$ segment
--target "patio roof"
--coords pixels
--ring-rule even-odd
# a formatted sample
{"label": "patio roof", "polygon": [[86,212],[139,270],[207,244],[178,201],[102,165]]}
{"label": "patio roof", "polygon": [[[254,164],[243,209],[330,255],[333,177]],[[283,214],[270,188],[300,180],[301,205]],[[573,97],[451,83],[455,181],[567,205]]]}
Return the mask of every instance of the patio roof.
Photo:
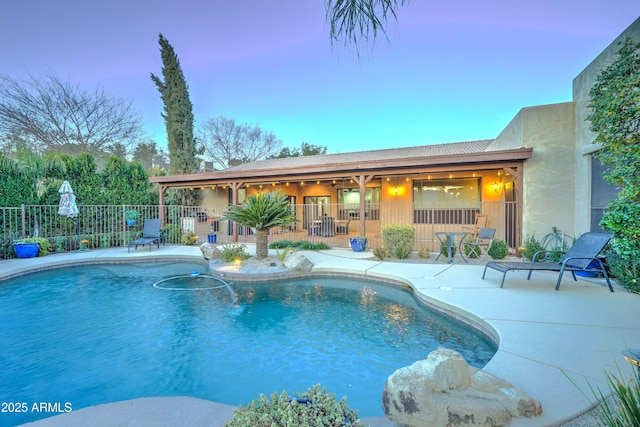
{"label": "patio roof", "polygon": [[239,180],[256,182],[262,180],[325,178],[362,173],[380,175],[388,175],[412,173],[427,169],[436,170],[485,169],[512,165],[530,158],[533,150],[529,148],[522,148],[506,150],[486,150],[494,140],[474,141],[398,148],[323,155],[271,159],[252,162],[222,170],[204,173],[151,177],[149,181],[159,183],[164,187],[175,187],[189,185],[211,184]]}

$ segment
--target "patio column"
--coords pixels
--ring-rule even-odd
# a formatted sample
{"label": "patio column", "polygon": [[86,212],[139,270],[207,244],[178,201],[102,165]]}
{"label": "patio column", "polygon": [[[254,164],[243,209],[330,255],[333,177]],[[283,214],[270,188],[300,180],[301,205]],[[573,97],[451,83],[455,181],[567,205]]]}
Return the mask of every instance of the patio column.
{"label": "patio column", "polygon": [[159,184],[159,217],[161,226],[165,225],[165,213],[164,209],[165,201],[164,194],[167,188],[167,187],[161,184]]}
{"label": "patio column", "polygon": [[360,194],[359,213],[359,235],[364,236],[366,235],[365,216],[365,185],[373,179],[374,175],[355,175],[351,177],[358,183],[359,187]]}
{"label": "patio column", "polygon": [[[231,182],[228,184],[232,191],[232,197],[231,204],[234,206],[238,204],[238,194],[237,194],[239,189],[243,184],[243,182]],[[238,240],[238,230],[237,223],[233,222],[233,241],[235,244]]]}

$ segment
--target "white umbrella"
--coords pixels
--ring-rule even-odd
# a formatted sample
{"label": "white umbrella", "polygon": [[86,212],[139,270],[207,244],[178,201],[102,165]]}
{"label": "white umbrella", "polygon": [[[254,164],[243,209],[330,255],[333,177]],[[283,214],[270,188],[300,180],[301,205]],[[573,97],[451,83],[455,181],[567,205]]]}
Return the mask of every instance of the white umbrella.
{"label": "white umbrella", "polygon": [[80,236],[77,218],[79,211],[76,202],[76,197],[68,181],[65,180],[58,191],[61,195],[58,212],[60,215],[64,215],[73,219],[77,235],[78,233],[78,243],[80,240]]}

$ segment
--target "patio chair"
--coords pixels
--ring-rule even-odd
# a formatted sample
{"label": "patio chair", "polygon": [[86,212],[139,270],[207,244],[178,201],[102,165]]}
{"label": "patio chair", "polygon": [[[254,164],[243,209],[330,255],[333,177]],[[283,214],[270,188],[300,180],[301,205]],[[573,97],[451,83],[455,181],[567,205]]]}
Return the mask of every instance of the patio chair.
{"label": "patio chair", "polygon": [[462,230],[467,232],[471,236],[475,238],[478,234],[481,228],[486,228],[488,224],[488,214],[484,214],[478,213],[475,219],[475,224],[462,226]]}
{"label": "patio chair", "polygon": [[491,245],[494,239],[496,229],[492,228],[480,228],[474,240],[464,240],[463,246],[468,257],[472,257],[473,253],[477,257],[479,256],[478,262],[482,262],[486,256]]}
{"label": "patio chair", "polygon": [[331,237],[335,236],[335,226],[334,219],[333,217],[329,217],[328,216],[322,218],[322,223],[321,221],[319,235],[323,237]]}
{"label": "patio chair", "polygon": [[570,271],[575,281],[578,281],[574,272],[602,273],[606,281],[610,291],[614,292],[608,275],[602,261],[598,256],[607,244],[611,238],[611,235],[604,233],[588,232],[579,237],[561,258],[559,262],[535,262],[539,256],[544,256],[550,253],[557,253],[562,251],[540,251],[535,253],[531,262],[508,262],[492,261],[486,264],[482,278],[484,280],[488,268],[494,269],[503,273],[501,288],[503,287],[507,271],[518,270],[529,270],[527,280],[529,280],[533,271],[558,271],[559,275],[555,289],[558,290],[565,271]]}
{"label": "patio chair", "polygon": [[143,231],[136,233],[134,239],[128,245],[128,253],[133,245],[136,250],[138,246],[149,245],[149,251],[151,251],[151,245],[156,242],[158,250],[161,242],[165,245],[164,237],[160,228],[160,219],[145,219],[144,222]]}
{"label": "patio chair", "polygon": [[340,223],[336,223],[336,234],[344,235],[349,234],[349,225],[351,220],[350,216],[346,222],[342,221]]}

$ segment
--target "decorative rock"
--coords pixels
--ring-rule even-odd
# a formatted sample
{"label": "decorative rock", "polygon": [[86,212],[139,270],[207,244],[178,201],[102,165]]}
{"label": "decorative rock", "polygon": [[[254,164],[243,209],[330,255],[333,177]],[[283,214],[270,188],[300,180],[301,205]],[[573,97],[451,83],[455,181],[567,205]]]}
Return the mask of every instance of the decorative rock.
{"label": "decorative rock", "polygon": [[220,252],[216,245],[209,243],[204,243],[200,245],[200,249],[202,253],[204,258],[207,260],[216,259],[220,257]]}
{"label": "decorative rock", "polygon": [[387,380],[382,397],[383,407],[388,418],[395,422],[409,427],[440,426],[487,426],[496,427],[508,425],[512,417],[532,417],[542,414],[541,404],[531,399],[528,395],[507,382],[468,365],[460,354],[452,350],[441,348],[429,354],[428,358],[396,371]]}
{"label": "decorative rock", "polygon": [[305,257],[302,254],[293,252],[294,253],[288,253],[285,258],[284,264],[286,268],[290,270],[307,271],[312,271],[313,264]]}

